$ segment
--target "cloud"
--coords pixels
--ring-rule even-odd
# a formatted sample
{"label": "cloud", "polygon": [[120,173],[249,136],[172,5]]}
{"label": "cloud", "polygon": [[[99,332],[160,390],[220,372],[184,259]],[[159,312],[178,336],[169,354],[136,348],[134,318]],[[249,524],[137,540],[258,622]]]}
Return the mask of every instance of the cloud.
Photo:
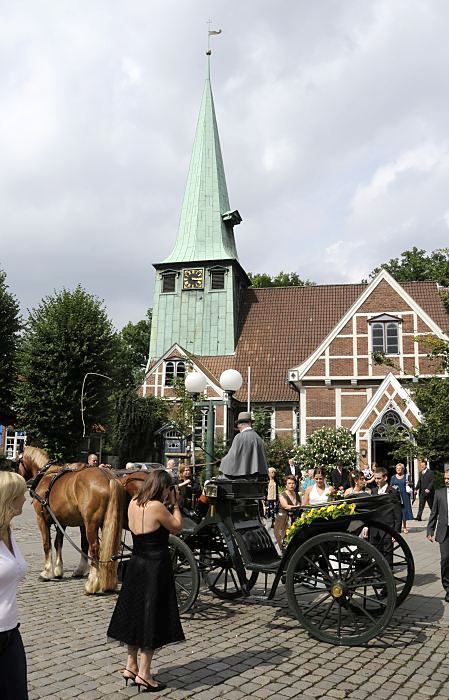
{"label": "cloud", "polygon": [[0,152],[1,265],[24,309],[38,304],[41,297],[62,286],[73,287],[79,282],[103,299],[118,326],[143,317],[152,300],[154,276],[152,264],[165,258],[174,244],[206,68],[207,16],[224,30],[212,43],[212,82],[231,206],[240,210],[244,222],[235,230],[240,260],[248,271],[296,271],[300,276],[324,283],[358,281],[380,263],[415,245],[430,250],[447,245],[448,141],[449,94],[443,88],[447,81],[449,7],[445,1],[389,0],[285,4],[282,12],[267,0],[231,3],[220,0],[184,3],[174,0],[136,1],[125,5],[107,0],[71,4],[26,0],[3,7],[0,19]]}

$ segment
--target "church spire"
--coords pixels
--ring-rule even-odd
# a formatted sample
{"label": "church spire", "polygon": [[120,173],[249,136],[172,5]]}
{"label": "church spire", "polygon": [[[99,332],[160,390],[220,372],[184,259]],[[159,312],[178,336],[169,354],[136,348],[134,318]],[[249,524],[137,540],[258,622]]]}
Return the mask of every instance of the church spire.
{"label": "church spire", "polygon": [[241,217],[237,211],[230,211],[229,202],[210,79],[210,49],[208,55],[208,70],[204,88],[184,197],[176,242],[172,252],[163,263],[176,263],[200,261],[238,259],[234,237],[233,226],[241,222]]}

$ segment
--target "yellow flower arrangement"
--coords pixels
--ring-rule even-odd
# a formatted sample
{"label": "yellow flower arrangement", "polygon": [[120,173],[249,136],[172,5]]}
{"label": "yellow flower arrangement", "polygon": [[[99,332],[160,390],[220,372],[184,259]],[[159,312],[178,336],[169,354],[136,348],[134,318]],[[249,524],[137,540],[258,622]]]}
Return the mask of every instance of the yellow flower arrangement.
{"label": "yellow flower arrangement", "polygon": [[350,503],[343,502],[338,505],[328,505],[317,508],[312,508],[303,512],[301,516],[296,520],[292,524],[286,531],[286,542],[289,543],[297,531],[307,525],[308,525],[317,520],[334,520],[346,515],[353,515],[356,509],[356,505],[354,502]]}

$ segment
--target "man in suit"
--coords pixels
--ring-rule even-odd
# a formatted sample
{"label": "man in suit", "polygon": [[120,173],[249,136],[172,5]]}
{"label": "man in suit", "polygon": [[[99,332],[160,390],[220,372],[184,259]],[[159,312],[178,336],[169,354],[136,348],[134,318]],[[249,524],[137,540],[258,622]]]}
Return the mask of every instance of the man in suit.
{"label": "man in suit", "polygon": [[426,460],[420,460],[418,463],[419,476],[416,488],[419,492],[419,505],[416,520],[421,521],[424,507],[427,501],[430,511],[432,509],[435,491],[434,486],[434,472],[430,469]]}
{"label": "man in suit", "polygon": [[287,465],[284,470],[284,477],[290,476],[294,476],[296,484],[295,487],[295,491],[298,493],[300,487],[301,481],[302,476],[300,467],[296,465],[294,458],[290,458]]}
{"label": "man in suit", "polygon": [[[388,484],[388,470],[382,467],[378,467],[374,474],[375,486],[371,488],[371,495],[389,495],[394,497],[386,502],[386,504],[382,511],[381,520],[398,532],[401,532],[402,516],[401,502],[397,491]],[[384,531],[378,529],[374,527],[369,527],[369,540],[384,556],[392,568],[393,562],[394,545],[392,537],[385,535]]]}
{"label": "man in suit", "polygon": [[331,471],[331,483],[335,490],[343,495],[346,490],[351,486],[349,479],[349,475],[347,471],[343,466],[342,463],[337,463],[336,468]]}
{"label": "man in suit", "polygon": [[431,513],[428,521],[427,532],[427,538],[430,542],[434,542],[434,536],[440,547],[440,555],[441,575],[442,585],[446,592],[445,601],[449,603],[449,548],[448,509],[449,477],[449,469],[445,468],[444,477],[445,487],[436,490]]}
{"label": "man in suit", "polygon": [[221,460],[221,464],[219,469],[223,477],[231,479],[254,477],[257,475],[265,475],[268,479],[268,467],[264,443],[261,437],[252,428],[252,422],[251,413],[247,412],[242,412],[238,415],[237,426],[239,433],[234,439],[227,455]]}

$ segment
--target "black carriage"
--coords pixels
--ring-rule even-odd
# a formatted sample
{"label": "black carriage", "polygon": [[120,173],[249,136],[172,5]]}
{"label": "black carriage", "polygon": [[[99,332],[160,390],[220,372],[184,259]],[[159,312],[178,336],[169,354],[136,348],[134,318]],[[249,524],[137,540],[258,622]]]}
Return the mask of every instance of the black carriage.
{"label": "black carriage", "polygon": [[[411,551],[404,539],[389,523],[400,505],[394,495],[372,496],[353,499],[356,504],[356,513],[333,520],[317,520],[297,530],[282,555],[278,553],[260,517],[260,500],[265,496],[265,485],[256,481],[236,480],[213,480],[206,485],[205,491],[210,503],[208,515],[198,524],[186,516],[181,537],[171,537],[171,548],[180,612],[187,612],[197,599],[201,578],[212,593],[225,600],[249,596],[260,574],[265,575],[265,590],[268,600],[273,599],[280,583],[285,585],[290,609],[305,629],[315,638],[333,644],[360,645],[379,635],[389,623],[396,607],[405,600],[412,587],[414,576],[414,564]],[[272,581],[269,591],[266,584],[269,574]]]}

